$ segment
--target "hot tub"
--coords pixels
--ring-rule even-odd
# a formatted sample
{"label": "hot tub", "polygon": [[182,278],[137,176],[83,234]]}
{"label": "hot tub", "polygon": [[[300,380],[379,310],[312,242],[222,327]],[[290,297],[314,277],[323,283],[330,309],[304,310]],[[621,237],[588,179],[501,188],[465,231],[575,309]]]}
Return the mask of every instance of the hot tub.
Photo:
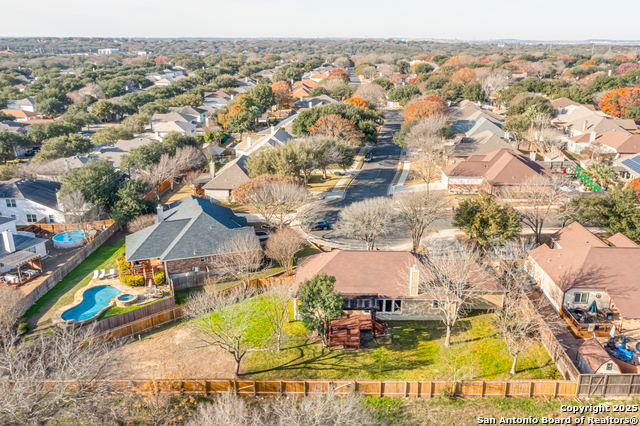
{"label": "hot tub", "polygon": [[74,230],[72,231],[68,231],[58,234],[53,237],[53,244],[55,248],[61,249],[65,249],[72,248],[80,246],[84,243],[83,238],[82,232],[78,230]]}
{"label": "hot tub", "polygon": [[130,306],[138,301],[138,295],[128,294],[124,293],[115,298],[116,306],[123,308]]}

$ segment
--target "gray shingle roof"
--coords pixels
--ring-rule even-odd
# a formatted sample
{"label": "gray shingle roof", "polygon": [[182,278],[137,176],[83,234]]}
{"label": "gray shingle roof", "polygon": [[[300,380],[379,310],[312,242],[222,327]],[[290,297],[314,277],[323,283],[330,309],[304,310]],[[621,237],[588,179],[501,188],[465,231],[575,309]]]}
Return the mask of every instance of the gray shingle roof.
{"label": "gray shingle roof", "polygon": [[215,177],[203,187],[206,190],[233,190],[241,183],[250,179],[245,164],[249,157],[242,155],[224,166],[221,170],[217,172]]}
{"label": "gray shingle roof", "polygon": [[[46,242],[46,239],[37,238],[21,235],[13,234],[13,237],[16,251],[27,250],[41,243]],[[4,244],[0,244],[0,262],[4,263],[1,259],[11,254],[4,249]]]}
{"label": "gray shingle roof", "polygon": [[247,233],[254,234],[253,228],[247,227],[246,219],[235,215],[231,209],[214,204],[207,200],[191,196],[182,200],[178,206],[165,212],[165,218],[162,222],[126,237],[126,257],[128,261],[134,261],[158,258],[162,261],[167,261],[223,254],[227,252],[228,242],[236,235]]}
{"label": "gray shingle roof", "polygon": [[61,183],[43,180],[23,179],[13,179],[8,181],[0,182],[0,198],[4,198],[27,199],[34,202],[54,209],[58,209],[58,204],[57,193],[61,187]]}

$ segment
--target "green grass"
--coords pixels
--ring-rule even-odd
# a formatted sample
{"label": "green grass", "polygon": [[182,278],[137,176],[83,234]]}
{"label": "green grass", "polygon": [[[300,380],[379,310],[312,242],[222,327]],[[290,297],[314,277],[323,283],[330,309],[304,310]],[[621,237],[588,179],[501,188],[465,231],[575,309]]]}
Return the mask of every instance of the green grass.
{"label": "green grass", "polygon": [[97,269],[105,269],[108,265],[115,264],[117,257],[125,251],[125,235],[120,233],[111,237],[101,246],[74,269],[70,272],[51,289],[26,311],[24,316],[27,320],[36,315],[49,316],[62,307],[73,302],[74,295],[80,289],[88,284],[92,277],[93,271]]}
{"label": "green grass", "polygon": [[325,181],[322,181],[322,174],[313,174],[309,176],[308,181],[308,186],[310,191],[317,192],[328,192],[332,191],[335,186],[342,177],[343,176],[336,176],[330,173],[327,174],[329,180]]}
{"label": "green grass", "polygon": [[288,341],[282,352],[263,352],[252,354],[244,361],[243,372],[252,378],[359,379],[369,379],[377,373],[372,354],[377,347],[384,346],[389,354],[389,361],[378,378],[388,380],[410,380],[449,379],[450,375],[445,356],[448,351],[461,353],[465,358],[465,365],[471,366],[472,378],[497,379],[545,379],[560,378],[559,373],[542,346],[537,345],[519,357],[518,372],[514,377],[509,374],[511,360],[504,343],[492,321],[492,314],[480,312],[458,322],[452,334],[452,350],[444,349],[445,328],[440,321],[388,321],[388,326],[391,330],[391,339],[383,338],[358,351],[354,350],[326,349],[308,337],[301,322],[292,322],[287,325]]}
{"label": "green grass", "polygon": [[139,305],[131,306],[125,308],[121,308],[116,306],[112,306],[98,317],[96,321],[100,321],[100,320],[116,316],[123,313],[135,310],[139,308],[143,307],[155,302],[156,300]]}

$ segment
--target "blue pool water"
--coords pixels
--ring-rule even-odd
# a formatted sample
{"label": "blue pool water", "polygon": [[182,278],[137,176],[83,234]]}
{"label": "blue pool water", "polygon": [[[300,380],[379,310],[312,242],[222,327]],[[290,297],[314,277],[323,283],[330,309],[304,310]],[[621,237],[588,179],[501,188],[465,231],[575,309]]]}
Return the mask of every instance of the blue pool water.
{"label": "blue pool water", "polygon": [[113,286],[106,285],[90,288],[84,292],[82,302],[78,305],[65,311],[62,315],[62,319],[66,321],[72,319],[78,321],[85,320],[94,316],[101,310],[107,306],[108,306],[110,300],[122,292],[119,289]]}
{"label": "blue pool water", "polygon": [[132,300],[135,296],[131,294],[125,294],[120,296],[119,295],[118,300],[124,301],[127,301]]}
{"label": "blue pool water", "polygon": [[75,231],[69,231],[63,232],[54,236],[53,240],[60,242],[68,242],[81,240],[83,238],[82,233],[82,232],[78,230],[73,230]]}

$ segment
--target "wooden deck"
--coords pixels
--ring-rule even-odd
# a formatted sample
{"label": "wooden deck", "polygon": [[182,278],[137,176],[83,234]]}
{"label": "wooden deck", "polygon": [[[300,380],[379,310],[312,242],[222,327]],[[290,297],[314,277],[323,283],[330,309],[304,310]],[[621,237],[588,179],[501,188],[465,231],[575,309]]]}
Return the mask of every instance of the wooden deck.
{"label": "wooden deck", "polygon": [[330,321],[328,336],[329,338],[329,346],[343,346],[345,349],[350,346],[355,347],[359,350],[361,345],[361,331],[370,331],[375,335],[380,335],[384,336],[385,332],[385,327],[383,322],[376,319],[372,311],[371,315],[356,314],[348,315]]}
{"label": "wooden deck", "polygon": [[[576,320],[571,313],[562,308],[560,314],[567,324],[573,335],[577,338],[587,339],[593,337],[594,333],[598,337],[609,337],[612,327],[617,324],[611,321],[604,322],[603,320],[596,323],[581,323]],[[593,331],[589,331],[590,326],[593,327]]]}

